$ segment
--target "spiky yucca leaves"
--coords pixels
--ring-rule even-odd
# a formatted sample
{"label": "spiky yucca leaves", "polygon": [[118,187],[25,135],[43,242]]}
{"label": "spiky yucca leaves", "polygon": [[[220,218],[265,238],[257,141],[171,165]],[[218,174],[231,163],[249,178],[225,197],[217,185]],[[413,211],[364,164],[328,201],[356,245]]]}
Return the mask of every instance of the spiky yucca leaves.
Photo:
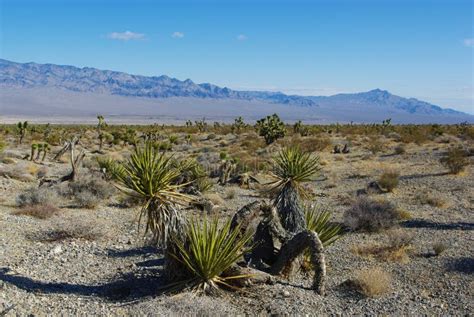
{"label": "spiky yucca leaves", "polygon": [[244,253],[248,252],[251,248],[247,246],[252,237],[248,231],[242,235],[239,227],[231,229],[231,219],[227,220],[220,229],[218,219],[216,218],[210,221],[205,218],[201,226],[195,218],[188,224],[185,233],[185,239],[176,241],[177,251],[174,256],[178,261],[182,263],[189,273],[189,278],[184,280],[178,284],[189,286],[200,291],[211,292],[216,290],[221,286],[233,287],[228,283],[232,280],[249,277],[248,275],[222,276],[226,271],[241,258]]}
{"label": "spiky yucca leaves", "polygon": [[121,164],[121,163],[109,157],[97,157],[96,159],[99,166],[99,168],[103,174],[104,174],[106,179],[118,179],[119,177],[124,178],[126,177],[126,173],[124,168]]}
{"label": "spiky yucca leaves", "polygon": [[276,207],[283,226],[289,232],[295,233],[305,229],[306,227],[303,208],[301,204],[301,199],[306,199],[310,196],[307,190],[303,187],[303,183],[311,180],[319,170],[319,157],[303,152],[299,147],[291,147],[282,150],[274,159],[272,175],[276,180],[268,184],[271,196],[274,198],[274,204]]}
{"label": "spiky yucca leaves", "polygon": [[307,206],[305,209],[305,217],[306,221],[307,229],[316,232],[324,247],[326,247],[330,245],[340,238],[342,229],[339,225],[330,223],[331,213],[330,211],[321,208],[317,206],[311,207]]}
{"label": "spiky yucca leaves", "polygon": [[126,193],[142,198],[144,201],[140,216],[140,221],[142,217],[146,217],[146,232],[151,232],[158,245],[162,246],[166,246],[169,238],[176,234],[180,234],[184,221],[184,219],[177,209],[178,205],[183,205],[190,201],[191,197],[185,194],[179,192],[180,188],[186,184],[176,184],[175,180],[179,177],[180,171],[172,166],[172,158],[163,154],[156,150],[151,143],[147,142],[143,148],[136,148],[130,158],[114,175],[119,183]]}

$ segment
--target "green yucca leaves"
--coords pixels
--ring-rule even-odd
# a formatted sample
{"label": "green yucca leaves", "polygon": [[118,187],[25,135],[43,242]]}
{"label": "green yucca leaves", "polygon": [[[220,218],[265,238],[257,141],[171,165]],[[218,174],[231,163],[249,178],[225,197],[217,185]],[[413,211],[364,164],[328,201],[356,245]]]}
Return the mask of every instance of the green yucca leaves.
{"label": "green yucca leaves", "polygon": [[245,253],[251,249],[246,246],[253,236],[248,232],[241,236],[239,227],[231,229],[231,220],[226,221],[223,226],[219,229],[218,219],[216,218],[211,221],[205,219],[200,226],[196,218],[188,224],[184,240],[176,240],[177,252],[173,256],[186,267],[192,277],[182,283],[190,284],[197,289],[205,291],[211,291],[216,289],[220,286],[230,286],[228,283],[229,280],[248,277],[248,275],[229,276],[223,277],[222,274],[232,266]]}
{"label": "green yucca leaves", "polygon": [[120,185],[120,188],[128,194],[142,198],[145,202],[141,210],[140,219],[145,216],[146,218],[146,231],[152,231],[155,241],[160,245],[165,246],[169,237],[176,233],[184,221],[175,206],[184,204],[190,201],[191,197],[178,191],[184,184],[177,184],[175,181],[181,172],[172,166],[172,158],[160,152],[153,147],[152,143],[147,142],[143,148],[137,148],[128,161],[120,167],[116,169],[114,176]]}
{"label": "green yucca leaves", "polygon": [[300,185],[304,182],[310,181],[320,169],[319,164],[319,157],[303,152],[299,147],[292,147],[281,150],[274,160],[274,165],[272,175],[276,180],[269,184],[271,192],[276,193],[280,192],[287,184],[291,184],[303,198],[308,198],[308,192]]}
{"label": "green yucca leaves", "polygon": [[305,214],[307,229],[316,232],[324,247],[329,246],[341,237],[341,227],[338,225],[329,223],[331,216],[331,212],[327,210],[321,209],[317,207],[306,207]]}

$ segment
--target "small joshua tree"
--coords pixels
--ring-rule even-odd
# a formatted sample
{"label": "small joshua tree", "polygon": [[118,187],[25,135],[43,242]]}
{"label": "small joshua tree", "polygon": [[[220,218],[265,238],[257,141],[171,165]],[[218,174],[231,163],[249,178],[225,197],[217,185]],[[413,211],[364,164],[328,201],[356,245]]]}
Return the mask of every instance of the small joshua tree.
{"label": "small joshua tree", "polygon": [[256,125],[256,129],[260,136],[263,136],[267,145],[271,144],[278,139],[284,137],[286,133],[286,129],[284,123],[282,122],[277,114],[274,114],[261,119],[257,121]]}
{"label": "small joshua tree", "polygon": [[103,130],[107,127],[107,123],[106,123],[104,118],[102,115],[98,115],[97,118],[99,122],[98,121],[97,129],[99,141],[99,151],[102,151],[103,143],[106,136]]}
{"label": "small joshua tree", "polygon": [[195,124],[199,131],[200,132],[205,132],[207,129],[207,121],[206,123],[205,118],[202,119],[198,121],[195,121]]}
{"label": "small joshua tree", "polygon": [[303,125],[301,119],[294,124],[293,129],[295,134],[300,134],[302,136],[307,136],[309,133],[309,129]]}
{"label": "small joshua tree", "polygon": [[243,118],[240,115],[239,117],[234,119],[234,123],[231,127],[232,133],[240,134],[243,129],[246,125],[244,122]]}
{"label": "small joshua tree", "polygon": [[17,125],[17,129],[19,137],[19,144],[22,144],[24,138],[26,134],[28,126],[28,121],[24,121],[22,124],[22,122],[18,122]]}

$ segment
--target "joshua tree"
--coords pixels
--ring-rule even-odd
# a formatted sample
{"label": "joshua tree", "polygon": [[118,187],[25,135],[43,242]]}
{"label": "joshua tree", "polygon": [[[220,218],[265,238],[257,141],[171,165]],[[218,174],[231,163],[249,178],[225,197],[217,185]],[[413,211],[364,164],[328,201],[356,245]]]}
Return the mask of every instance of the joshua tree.
{"label": "joshua tree", "polygon": [[28,121],[24,121],[22,124],[22,122],[18,122],[17,125],[17,129],[19,136],[19,144],[22,144],[24,138],[26,134],[28,126]]}
{"label": "joshua tree", "polygon": [[284,137],[286,133],[286,129],[284,123],[282,122],[277,114],[273,114],[272,116],[268,116],[265,118],[258,120],[256,124],[256,129],[260,136],[263,136],[267,145],[272,143],[278,139]]}
{"label": "joshua tree", "polygon": [[307,127],[303,126],[302,121],[300,120],[296,122],[293,127],[294,133],[300,134],[302,136],[307,136],[309,133],[309,131]]}
{"label": "joshua tree", "polygon": [[33,161],[35,157],[35,153],[36,153],[38,149],[38,145],[37,143],[33,143],[31,146],[31,150],[30,161]]}
{"label": "joshua tree", "polygon": [[242,117],[240,115],[238,118],[234,119],[234,123],[231,128],[233,133],[235,133],[240,134],[243,128],[246,126]]}
{"label": "joshua tree", "polygon": [[107,127],[107,123],[106,123],[104,118],[102,115],[98,115],[97,118],[99,122],[98,121],[97,129],[99,141],[99,151],[102,151],[103,143],[105,136],[103,129],[104,129]]}
{"label": "joshua tree", "polygon": [[205,118],[200,119],[202,120],[196,121],[195,120],[195,125],[196,125],[200,133],[201,132],[205,132],[207,129],[207,121],[206,123]]}

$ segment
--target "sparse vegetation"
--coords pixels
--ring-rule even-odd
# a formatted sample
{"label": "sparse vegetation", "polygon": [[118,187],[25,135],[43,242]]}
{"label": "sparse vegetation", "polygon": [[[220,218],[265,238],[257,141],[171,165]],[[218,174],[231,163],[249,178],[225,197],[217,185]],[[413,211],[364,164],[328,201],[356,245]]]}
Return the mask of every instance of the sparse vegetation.
{"label": "sparse vegetation", "polygon": [[352,206],[344,213],[344,224],[348,227],[355,231],[362,231],[375,232],[394,227],[400,217],[398,210],[392,203],[384,200],[378,201],[363,197],[356,200]]}

